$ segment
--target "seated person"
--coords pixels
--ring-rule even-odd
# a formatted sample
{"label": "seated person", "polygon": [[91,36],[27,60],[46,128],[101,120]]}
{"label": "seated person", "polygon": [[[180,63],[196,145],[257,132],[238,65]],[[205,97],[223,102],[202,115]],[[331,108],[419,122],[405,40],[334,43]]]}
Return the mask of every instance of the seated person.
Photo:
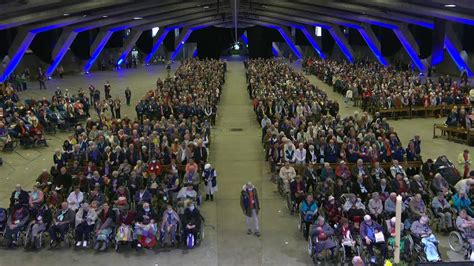
{"label": "seated person", "polygon": [[129,242],[133,240],[132,235],[133,229],[133,225],[136,215],[136,213],[130,210],[128,206],[124,206],[120,211],[120,212],[117,218],[117,222],[118,228],[117,233],[115,239],[118,242]]}
{"label": "seated person", "polygon": [[430,158],[424,163],[423,163],[421,171],[423,175],[423,177],[427,180],[432,180],[434,177],[436,173],[433,160]]}
{"label": "seated person", "polygon": [[368,209],[370,214],[374,219],[378,221],[381,217],[383,212],[383,203],[377,191],[372,193],[372,197],[369,201],[368,205]]}
{"label": "seated person", "polygon": [[361,201],[366,202],[369,192],[370,191],[372,191],[372,189],[368,182],[365,182],[364,177],[360,176],[357,176],[356,180],[357,181],[352,184],[351,192],[361,199]]}
{"label": "seated person", "polygon": [[[397,195],[395,192],[391,192],[389,197],[384,203],[384,210],[388,216],[394,216],[396,211],[396,205]],[[406,205],[402,204],[402,217],[405,213],[405,206]]]}
{"label": "seated person", "polygon": [[393,191],[397,193],[399,195],[403,195],[401,196],[406,197],[408,194],[409,190],[409,186],[406,178],[401,174],[396,174],[395,178],[393,179],[392,184],[391,186]]}
{"label": "seated person", "polygon": [[[360,198],[358,198],[353,194],[349,194],[349,195],[343,207],[344,212],[346,212],[348,216],[349,220],[353,221],[353,222],[360,223],[360,219],[365,213],[365,205],[362,203]],[[354,219],[358,220],[354,222]],[[358,228],[358,225],[355,227]]]}
{"label": "seated person", "polygon": [[339,222],[339,220],[342,216],[341,208],[339,205],[338,201],[336,201],[334,196],[330,195],[328,199],[328,200],[324,206],[325,211],[328,222],[332,225],[333,225]]}
{"label": "seated person", "polygon": [[96,240],[94,248],[96,250],[105,251],[107,248],[109,236],[113,231],[114,224],[116,220],[115,216],[115,212],[110,208],[106,201],[97,212],[97,218],[98,216],[97,223],[95,232]]}
{"label": "seated person", "polygon": [[77,185],[67,198],[68,206],[71,210],[76,211],[78,210],[81,204],[84,200],[84,193],[80,191],[80,189]]}
{"label": "seated person", "polygon": [[281,168],[279,172],[279,176],[282,180],[286,191],[289,191],[289,185],[291,181],[292,180],[296,177],[296,173],[295,169],[291,166],[289,162],[285,162],[284,167]]}
{"label": "seated person", "polygon": [[345,161],[340,161],[338,166],[337,166],[335,171],[335,175],[337,178],[341,178],[344,182],[350,181],[351,177],[351,172]]}
{"label": "seated person", "polygon": [[347,218],[343,217],[339,220],[342,226],[340,227],[341,245],[344,247],[346,256],[346,260],[349,260],[352,256],[352,248],[356,246],[356,242],[354,239],[354,229],[350,224]]}
{"label": "seated person", "polygon": [[193,185],[194,190],[198,191],[198,188],[200,183],[200,179],[199,175],[197,171],[197,167],[193,165],[191,165],[186,172],[183,177],[183,183],[185,184],[189,184],[189,183]]}
{"label": "seated person", "polygon": [[[395,243],[396,227],[395,228],[396,221],[396,217],[392,217],[391,219],[386,221],[387,227],[387,233],[389,234],[388,241],[387,240],[388,244],[389,245],[393,248],[395,247]],[[410,259],[408,255],[409,250],[405,250],[405,247],[409,247],[410,242],[409,238],[404,234],[405,230],[403,230],[403,224],[401,224],[402,229],[400,243],[400,256],[405,260],[406,260]]]}
{"label": "seated person", "polygon": [[28,222],[29,216],[29,212],[27,208],[23,205],[16,203],[13,208],[10,215],[8,216],[7,221],[5,233],[6,246],[9,248],[16,247],[17,245],[17,235],[25,226]]}
{"label": "seated person", "polygon": [[53,179],[52,175],[45,169],[44,168],[42,172],[36,180],[37,184],[36,184],[38,188],[42,190],[44,193],[48,192],[51,188],[51,186]]}
{"label": "seated person", "polygon": [[309,228],[310,226],[313,222],[316,216],[318,209],[318,207],[311,194],[310,194],[308,195],[307,195],[305,200],[303,200],[301,205],[300,206],[300,210],[301,220],[303,223],[304,228],[303,233],[305,238],[309,237],[308,236]]}
{"label": "seated person", "polygon": [[90,208],[88,203],[82,203],[82,204],[77,213],[75,218],[76,242],[76,247],[81,247],[87,248],[90,234],[94,229],[95,224],[97,219],[97,215],[94,209]]}
{"label": "seated person", "polygon": [[387,176],[386,172],[381,166],[380,168],[380,164],[377,160],[375,163],[374,161],[374,165],[371,171],[371,173],[372,179],[374,183],[379,183],[381,179],[386,178]]}
{"label": "seated person", "polygon": [[182,223],[183,227],[184,236],[187,240],[189,235],[192,234],[193,236],[193,241],[197,241],[197,233],[200,229],[201,225],[201,216],[199,211],[195,206],[193,202],[189,201],[186,210],[185,210]]}
{"label": "seated person", "polygon": [[328,179],[335,180],[335,175],[334,171],[331,167],[329,163],[325,162],[327,163],[324,163],[324,167],[322,168],[320,178],[322,182],[326,181]]}
{"label": "seated person", "polygon": [[443,192],[439,192],[437,197],[434,197],[431,204],[434,214],[440,218],[439,225],[441,231],[446,232],[450,232],[452,229],[452,217],[451,206],[447,200],[446,200]]}
{"label": "seated person", "polygon": [[400,165],[398,160],[392,160],[393,164],[390,168],[391,175],[392,175],[395,179],[396,175],[401,174],[403,178],[407,176],[405,171],[401,165]]}
{"label": "seated person", "polygon": [[105,200],[104,197],[103,193],[100,190],[100,185],[98,184],[96,184],[93,190],[90,191],[87,196],[87,202],[90,203],[94,201],[96,201],[98,206],[101,206]]}
{"label": "seated person", "polygon": [[426,257],[429,262],[441,261],[441,258],[437,250],[437,246],[438,242],[431,229],[429,226],[429,220],[427,216],[423,215],[416,221],[412,223],[410,230],[412,234],[416,237],[420,238],[425,248],[424,247]]}
{"label": "seated person", "polygon": [[[51,239],[50,244],[51,247],[55,247],[59,245],[59,243],[65,240],[65,235],[68,230],[74,225],[75,219],[75,215],[74,211],[68,208],[68,202],[61,202],[61,209],[56,212],[53,218],[53,222],[48,231],[49,235]],[[61,236],[58,238],[58,234]]]}
{"label": "seated person", "polygon": [[369,175],[370,174],[366,167],[364,166],[363,161],[362,159],[358,159],[355,166],[353,167],[352,172],[352,176],[355,177],[362,177],[363,180],[365,180]]}
{"label": "seated person", "polygon": [[370,262],[375,264],[376,260],[373,248],[376,247],[380,249],[382,254],[382,261],[385,261],[387,254],[387,249],[385,240],[383,236],[383,231],[382,227],[377,223],[371,219],[370,215],[365,215],[364,220],[361,224],[360,229],[360,235],[364,246],[366,246],[370,256],[371,256]]}
{"label": "seated person", "polygon": [[319,216],[315,224],[312,225],[309,234],[313,240],[314,249],[315,251],[315,255],[319,260],[319,254],[328,249],[331,251],[331,260],[334,260],[334,250],[336,246],[334,242],[331,237],[334,235],[334,231],[332,227],[327,223],[325,221],[324,217]]}
{"label": "seated person", "polygon": [[[304,199],[306,191],[306,187],[305,184],[300,175],[297,175],[295,179],[291,181],[290,186],[290,198],[296,209],[299,209],[300,202]],[[294,209],[293,208],[291,211],[292,215],[294,211]]]}
{"label": "seated person", "polygon": [[17,184],[14,191],[11,193],[10,202],[10,208],[14,207],[16,203],[24,206],[28,206],[29,204],[29,195],[26,191],[22,189],[21,185]]}
{"label": "seated person", "polygon": [[145,186],[141,186],[139,190],[135,193],[134,200],[137,206],[137,207],[141,207],[144,203],[151,203],[152,197],[152,195]]}
{"label": "seated person", "polygon": [[192,184],[188,184],[188,185],[180,189],[180,190],[178,193],[177,198],[179,202],[188,199],[195,201],[197,200],[197,192],[193,189],[193,185]]}
{"label": "seated person", "polygon": [[474,216],[474,213],[472,208],[471,207],[471,201],[464,191],[460,193],[456,193],[452,198],[453,208],[459,211],[462,209],[466,209],[468,215],[470,216]]}
{"label": "seated person", "polygon": [[161,226],[162,240],[162,244],[165,245],[169,244],[173,246],[175,245],[176,241],[176,237],[178,226],[180,222],[180,219],[178,215],[175,210],[173,210],[172,206],[168,204],[165,212],[163,212],[162,222]]}
{"label": "seated person", "polygon": [[456,225],[457,229],[463,233],[465,238],[468,240],[471,248],[470,260],[474,262],[474,218],[468,215],[466,210],[465,209],[461,209],[457,218],[456,219]]}
{"label": "seated person", "polygon": [[409,186],[410,188],[410,193],[414,195],[415,194],[421,194],[422,197],[425,202],[429,202],[430,200],[430,196],[428,191],[420,175],[416,174],[417,175],[414,175],[411,181]]}
{"label": "seated person", "polygon": [[157,241],[155,236],[158,230],[156,223],[157,218],[157,214],[154,210],[150,208],[150,204],[147,202],[145,202],[142,209],[137,213],[135,220],[136,220],[135,227],[133,234],[133,238],[136,243],[136,248],[143,248],[141,247],[151,248],[156,245]]}
{"label": "seated person", "polygon": [[409,205],[409,207],[411,215],[411,218],[414,220],[418,220],[421,216],[425,215],[427,211],[426,208],[424,201],[422,199],[421,194],[417,194],[410,200]]}
{"label": "seated person", "polygon": [[437,194],[439,192],[444,192],[446,196],[446,191],[450,190],[449,189],[449,184],[445,178],[439,173],[434,174],[434,178],[431,183],[431,190],[435,193]]}
{"label": "seated person", "polygon": [[43,191],[39,190],[37,184],[33,185],[33,189],[30,193],[29,198],[29,207],[32,209],[39,209],[43,203],[44,201],[44,196]]}
{"label": "seated person", "polygon": [[391,187],[390,186],[385,178],[382,178],[375,187],[375,191],[379,193],[380,198],[384,201],[389,197],[391,191]]}
{"label": "seated person", "polygon": [[44,232],[48,228],[51,223],[53,218],[51,209],[49,208],[48,204],[43,204],[41,208],[37,211],[32,220],[29,224],[27,230],[31,230],[29,234],[27,234],[28,237],[25,236],[25,241],[27,244],[27,246],[31,246],[32,248],[37,249],[40,247],[39,237],[40,233]]}

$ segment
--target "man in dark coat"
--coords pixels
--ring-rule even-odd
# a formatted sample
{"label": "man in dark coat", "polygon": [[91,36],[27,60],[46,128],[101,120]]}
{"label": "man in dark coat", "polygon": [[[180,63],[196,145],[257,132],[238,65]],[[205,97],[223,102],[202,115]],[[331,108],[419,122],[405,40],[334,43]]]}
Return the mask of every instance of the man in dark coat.
{"label": "man in dark coat", "polygon": [[10,208],[11,208],[16,204],[18,204],[24,206],[28,206],[29,202],[29,194],[24,190],[22,188],[19,184],[17,184],[14,191],[11,193],[10,202]]}
{"label": "man in dark coat", "polygon": [[253,218],[254,222],[255,229],[254,234],[258,237],[260,236],[258,218],[258,213],[260,208],[259,201],[256,189],[251,182],[244,185],[241,192],[240,203],[241,207],[246,219],[247,230],[247,234],[252,234],[252,229],[250,223],[251,218]]}

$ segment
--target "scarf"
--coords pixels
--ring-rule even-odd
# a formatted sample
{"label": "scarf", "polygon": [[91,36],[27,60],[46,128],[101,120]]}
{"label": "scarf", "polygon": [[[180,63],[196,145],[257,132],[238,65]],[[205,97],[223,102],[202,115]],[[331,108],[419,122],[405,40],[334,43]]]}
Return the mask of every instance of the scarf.
{"label": "scarf", "polygon": [[249,205],[250,209],[253,209],[254,207],[254,199],[253,190],[249,190],[248,192],[249,196]]}

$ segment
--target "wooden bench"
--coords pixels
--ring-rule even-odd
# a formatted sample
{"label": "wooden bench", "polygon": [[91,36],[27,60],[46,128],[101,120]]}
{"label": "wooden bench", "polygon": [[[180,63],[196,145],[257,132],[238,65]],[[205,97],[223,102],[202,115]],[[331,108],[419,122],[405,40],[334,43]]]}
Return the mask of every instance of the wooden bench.
{"label": "wooden bench", "polygon": [[[371,112],[374,114],[378,111],[382,117],[392,118],[397,117],[415,118],[418,117],[434,117],[438,115],[442,116],[446,116],[455,106],[459,109],[463,107],[467,109],[471,108],[472,106],[468,104],[467,105],[463,104],[457,105],[455,104],[447,105],[441,104],[443,105],[431,106],[417,106],[398,108],[385,109],[381,109],[371,108]],[[400,114],[396,117],[395,114]],[[422,113],[421,115],[418,113]],[[388,114],[390,115],[383,115]]]}
{"label": "wooden bench", "polygon": [[411,118],[411,109],[408,107],[404,107],[400,108],[382,109],[380,109],[371,111],[374,113],[378,112],[379,113],[381,117],[392,118]]}
{"label": "wooden bench", "polygon": [[[434,124],[433,129],[433,138],[444,137],[445,137],[449,140],[450,140],[470,145],[473,143],[470,141],[474,139],[474,131],[470,131],[463,128],[455,127],[448,127],[447,125],[443,124]],[[436,133],[436,130],[440,130],[441,134],[439,137]]]}

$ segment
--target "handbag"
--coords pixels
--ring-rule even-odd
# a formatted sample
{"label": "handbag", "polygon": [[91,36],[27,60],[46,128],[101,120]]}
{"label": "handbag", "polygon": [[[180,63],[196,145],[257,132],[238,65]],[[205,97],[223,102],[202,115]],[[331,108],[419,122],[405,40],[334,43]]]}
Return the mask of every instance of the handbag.
{"label": "handbag", "polygon": [[385,242],[385,240],[384,236],[382,232],[378,232],[374,234],[375,238],[375,242],[377,243],[381,243]]}

